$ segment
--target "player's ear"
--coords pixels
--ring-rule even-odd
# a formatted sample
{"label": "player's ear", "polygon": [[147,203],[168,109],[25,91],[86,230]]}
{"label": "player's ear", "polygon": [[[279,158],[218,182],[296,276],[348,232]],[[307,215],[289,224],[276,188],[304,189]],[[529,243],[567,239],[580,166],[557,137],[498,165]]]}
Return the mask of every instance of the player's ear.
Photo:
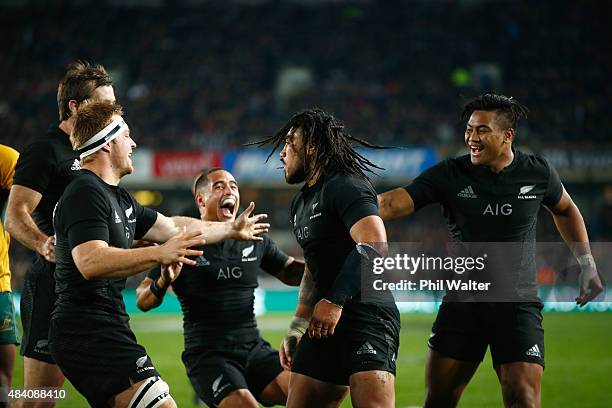
{"label": "player's ear", "polygon": [[110,153],[110,147],[112,142],[114,142],[114,140],[113,140],[109,142],[102,147],[101,150],[107,153]]}
{"label": "player's ear", "polygon": [[79,105],[79,104],[76,100],[72,99],[68,101],[68,108],[70,112],[70,115],[71,117],[75,115],[78,109]]}
{"label": "player's ear", "polygon": [[203,207],[205,207],[205,201],[204,197],[202,193],[198,191],[195,195],[195,202],[198,207],[198,208]]}
{"label": "player's ear", "polygon": [[512,143],[514,139],[515,133],[515,129],[513,128],[508,128],[504,133],[504,143]]}

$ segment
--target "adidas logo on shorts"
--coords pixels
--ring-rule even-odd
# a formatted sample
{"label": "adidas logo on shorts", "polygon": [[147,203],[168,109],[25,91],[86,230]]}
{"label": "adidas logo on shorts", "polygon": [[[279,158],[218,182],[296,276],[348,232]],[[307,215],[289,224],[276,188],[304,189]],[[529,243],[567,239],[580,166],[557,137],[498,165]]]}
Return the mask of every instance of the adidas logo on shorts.
{"label": "adidas logo on shorts", "polygon": [[536,344],[530,348],[530,349],[526,351],[526,355],[528,356],[532,356],[540,358],[542,358],[541,353],[537,344]]}
{"label": "adidas logo on shorts", "polygon": [[369,342],[366,342],[358,349],[356,353],[357,355],[370,354],[377,354],[376,350],[375,350]]}
{"label": "adidas logo on shorts", "polygon": [[477,198],[477,196],[474,191],[471,185],[469,185],[458,193],[457,196],[461,198]]}

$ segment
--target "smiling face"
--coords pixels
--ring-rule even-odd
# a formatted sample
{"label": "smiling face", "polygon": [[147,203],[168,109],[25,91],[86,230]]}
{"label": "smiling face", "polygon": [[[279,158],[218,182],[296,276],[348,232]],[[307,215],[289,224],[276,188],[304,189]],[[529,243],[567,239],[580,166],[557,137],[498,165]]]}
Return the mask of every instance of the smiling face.
{"label": "smiling face", "polygon": [[280,153],[287,184],[295,184],[305,182],[305,151],[303,143],[302,132],[298,127],[297,129],[291,129],[287,134],[284,146]]}
{"label": "smiling face", "polygon": [[220,221],[233,222],[237,214],[240,202],[240,197],[238,185],[232,174],[224,170],[217,170],[207,175],[208,182],[204,184],[196,191],[195,200],[199,210],[204,219],[208,221]]}
{"label": "smiling face", "polygon": [[504,129],[500,124],[500,119],[497,112],[493,111],[489,111],[475,110],[471,115],[467,124],[465,132],[465,142],[470,150],[470,154],[471,162],[475,165],[494,167],[500,162],[506,161],[507,157],[512,155],[511,150],[511,145],[515,132],[513,128],[508,128]]}

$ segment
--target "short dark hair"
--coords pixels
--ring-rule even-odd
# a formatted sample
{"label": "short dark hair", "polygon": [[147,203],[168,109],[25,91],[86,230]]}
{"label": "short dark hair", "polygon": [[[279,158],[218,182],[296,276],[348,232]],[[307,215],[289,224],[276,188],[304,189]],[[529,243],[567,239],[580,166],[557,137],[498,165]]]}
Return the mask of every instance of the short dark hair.
{"label": "short dark hair", "polygon": [[192,193],[195,195],[197,191],[209,182],[208,176],[214,172],[224,170],[226,170],[222,167],[210,167],[212,168],[207,168],[201,171],[194,179],[192,187]]}
{"label": "short dark hair", "polygon": [[58,87],[57,98],[60,122],[66,120],[72,115],[69,108],[69,101],[74,100],[80,103],[87,99],[91,98],[95,90],[100,87],[113,85],[112,79],[103,66],[98,64],[92,64],[86,61],[78,60],[69,65],[67,70]]}
{"label": "short dark hair", "polygon": [[465,106],[461,116],[464,122],[468,121],[473,112],[477,110],[490,111],[495,111],[498,115],[498,124],[504,129],[512,128],[517,129],[519,119],[526,118],[529,111],[527,108],[512,97],[490,93],[486,93],[476,97],[469,101]]}

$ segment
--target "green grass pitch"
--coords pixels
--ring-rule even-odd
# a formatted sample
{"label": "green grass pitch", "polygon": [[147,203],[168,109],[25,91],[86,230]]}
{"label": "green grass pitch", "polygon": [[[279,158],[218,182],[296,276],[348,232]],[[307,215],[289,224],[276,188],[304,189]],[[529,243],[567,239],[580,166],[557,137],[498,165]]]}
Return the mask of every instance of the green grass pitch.
{"label": "green grass pitch", "polygon": [[[612,370],[612,313],[549,313],[544,315],[547,367],[544,374],[542,402],[544,407],[612,407],[612,391],[610,377]],[[162,376],[170,385],[171,392],[180,407],[196,407],[193,398],[193,392],[186,377],[180,357],[183,345],[179,315],[155,314],[145,315],[139,314],[132,317],[132,326],[140,343],[144,345]],[[396,407],[421,407],[423,399],[426,344],[434,314],[404,314],[402,318],[401,346],[398,358],[398,373],[396,381]],[[460,407],[502,407],[499,385],[488,355],[467,388],[460,403]],[[264,337],[275,346],[279,344],[290,316],[274,314],[258,318]],[[66,383],[68,397],[57,404],[57,408],[68,407],[82,408],[87,406],[86,402],[70,385]],[[22,360],[17,358],[13,385],[14,390],[22,388]],[[350,401],[346,400],[343,406],[350,407]]]}

